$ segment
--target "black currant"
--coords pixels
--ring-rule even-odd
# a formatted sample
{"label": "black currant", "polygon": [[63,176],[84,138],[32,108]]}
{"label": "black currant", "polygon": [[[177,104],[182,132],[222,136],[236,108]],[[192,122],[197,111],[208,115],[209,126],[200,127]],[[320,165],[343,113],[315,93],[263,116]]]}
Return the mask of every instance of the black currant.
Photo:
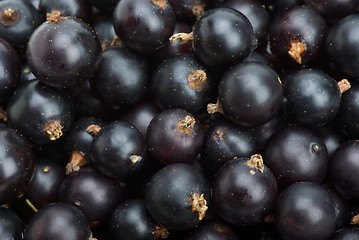
{"label": "black currant", "polygon": [[0,228],[0,238],[3,240],[23,240],[23,232],[26,226],[23,220],[12,211],[11,210],[4,207],[0,207],[0,217],[1,221]]}
{"label": "black currant", "polygon": [[156,102],[162,109],[175,108],[181,108],[191,113],[196,115],[206,110],[207,104],[215,99],[216,86],[213,78],[208,70],[191,54],[178,54],[176,56],[163,60],[157,67],[152,77],[151,86],[151,93],[154,97]]}
{"label": "black currant", "polygon": [[319,58],[323,48],[327,30],[327,25],[325,19],[313,8],[309,6],[301,5],[292,8],[284,12],[275,18],[271,23],[269,32],[270,42],[273,52],[279,56],[284,62],[294,62],[298,64],[306,64]]}
{"label": "black currant", "polygon": [[149,72],[147,63],[145,59],[127,48],[119,47],[111,47],[102,52],[100,59],[100,63],[90,82],[91,87],[96,96],[97,96],[105,103],[114,108],[121,108],[135,104],[144,98],[149,82]]}
{"label": "black currant", "polygon": [[51,239],[64,240],[93,240],[91,231],[87,223],[87,220],[83,213],[75,207],[71,205],[64,203],[57,202],[48,205],[40,209],[30,220],[25,229],[24,234],[24,239],[27,240]]}
{"label": "black currant", "polygon": [[171,230],[188,230],[193,228],[199,224],[204,218],[210,204],[211,194],[211,188],[209,183],[202,173],[192,166],[182,163],[176,163],[168,165],[156,172],[148,182],[145,194],[145,199],[146,205],[153,218],[160,224]]}
{"label": "black currant", "polygon": [[175,14],[171,5],[167,0],[120,0],[113,12],[113,19],[115,31],[122,42],[127,46],[134,50],[144,53],[150,53],[163,46],[168,40],[173,33],[175,26]]}
{"label": "black currant", "polygon": [[123,199],[123,195],[121,187],[115,180],[100,173],[92,167],[84,167],[78,171],[69,174],[63,181],[59,191],[59,197],[62,202],[70,204],[78,208],[86,217],[91,227],[96,227],[103,225],[119,202]]}
{"label": "black currant", "polygon": [[308,182],[299,182],[291,185],[284,189],[280,194],[277,201],[277,206],[275,212],[275,223],[283,239],[298,240],[328,239],[334,231],[335,225],[335,211],[333,199],[325,189],[316,184]]}
{"label": "black currant", "polygon": [[277,197],[277,193],[278,189],[276,180],[270,169],[264,165],[262,156],[258,154],[255,154],[248,158],[240,158],[229,161],[222,166],[215,175],[212,186],[213,186],[213,205],[220,216],[222,218],[229,223],[238,226],[252,226],[262,222],[274,205]]}
{"label": "black currant", "polygon": [[266,165],[270,168],[277,179],[278,183],[281,187],[290,185],[290,184],[301,181],[308,181],[320,184],[326,175],[328,164],[328,153],[324,142],[319,136],[309,129],[299,126],[287,126],[274,133],[268,141],[263,151],[263,157]]}
{"label": "black currant", "polygon": [[34,144],[44,145],[60,138],[63,134],[69,130],[74,118],[74,108],[70,96],[67,91],[50,87],[37,80],[32,80],[19,85],[10,98],[7,107],[9,125],[18,130]]}
{"label": "black currant", "polygon": [[240,62],[250,55],[257,45],[257,40],[254,34],[253,28],[248,18],[238,11],[231,8],[215,8],[206,11],[195,23],[193,27],[193,44],[194,52],[196,55],[205,65],[213,67],[228,67]]}
{"label": "black currant", "polygon": [[138,129],[128,122],[122,121],[115,121],[107,124],[101,129],[92,142],[91,151],[91,159],[96,168],[105,175],[119,179],[125,179],[138,172],[142,167],[146,158],[146,143],[144,137]]}
{"label": "black currant", "polygon": [[291,74],[285,77],[283,81],[283,88],[285,101],[284,102],[284,113],[293,121],[300,124],[312,126],[315,125],[323,125],[331,121],[337,114],[339,110],[341,101],[341,92],[339,87],[337,81],[321,70],[316,69],[307,68],[295,71]]}
{"label": "black currant", "polygon": [[200,123],[198,119],[186,110],[176,108],[172,109],[167,109],[160,112],[153,117],[148,127],[146,137],[149,155],[155,160],[165,164],[174,163],[190,163],[194,161],[201,151],[203,140],[203,131]]}
{"label": "black currant", "polygon": [[213,176],[218,170],[222,165],[234,158],[242,158],[249,157],[257,152],[258,148],[259,149],[253,129],[245,128],[228,121],[222,121],[212,125],[206,132],[200,158],[201,164],[204,170],[208,175]]}
{"label": "black currant", "polygon": [[236,123],[245,127],[255,127],[266,123],[269,121],[278,113],[282,106],[283,100],[283,87],[278,75],[270,66],[255,62],[245,62],[236,65],[226,71],[220,82],[218,89],[218,102],[224,113],[229,119]]}
{"label": "black currant", "polygon": [[12,129],[5,127],[0,127],[0,157],[1,161],[0,168],[0,204],[5,204],[17,197],[23,194],[27,187],[29,181],[33,172],[33,167],[34,157],[33,152],[27,140],[18,132]]}
{"label": "black currant", "polygon": [[96,69],[99,57],[101,53],[101,44],[97,35],[93,29],[85,22],[78,18],[70,16],[62,16],[60,12],[55,10],[47,16],[47,20],[34,30],[28,42],[27,51],[27,61],[34,75],[41,81],[46,84],[55,87],[68,87],[72,85],[78,84],[90,78]]}
{"label": "black currant", "polygon": [[167,238],[169,233],[166,228],[162,227],[155,222],[152,217],[147,208],[144,200],[140,199],[131,199],[122,202],[115,208],[111,215],[109,219],[109,235],[111,239],[131,240],[135,239],[138,240],[159,239],[163,239]]}

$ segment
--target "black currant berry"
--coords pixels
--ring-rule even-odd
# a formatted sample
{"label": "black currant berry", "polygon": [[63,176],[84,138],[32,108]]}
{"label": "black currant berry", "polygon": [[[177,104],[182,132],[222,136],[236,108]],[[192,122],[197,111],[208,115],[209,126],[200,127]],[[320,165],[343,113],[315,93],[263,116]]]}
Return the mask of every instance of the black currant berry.
{"label": "black currant berry", "polygon": [[179,55],[163,60],[157,67],[152,77],[151,86],[151,93],[154,97],[156,102],[162,109],[175,108],[181,108],[191,113],[196,115],[206,110],[207,104],[215,99],[215,83],[213,78],[207,69],[191,54],[177,54]]}
{"label": "black currant berry", "polygon": [[112,122],[105,125],[96,136],[93,141],[91,149],[91,155],[92,161],[97,169],[102,173],[108,176],[119,179],[125,179],[138,172],[142,167],[146,158],[146,145],[144,137],[138,129],[128,122],[122,121],[115,121],[117,122]]}
{"label": "black currant berry", "polygon": [[175,14],[172,7],[167,0],[120,0],[113,12],[113,19],[115,31],[122,42],[127,46],[134,50],[144,53],[154,52],[157,49],[163,46],[168,40],[173,33],[175,25]]}
{"label": "black currant berry", "polygon": [[359,64],[356,60],[359,56],[359,52],[356,47],[359,43],[359,38],[357,34],[359,27],[359,14],[353,14],[341,19],[333,26],[330,29],[327,35],[325,45],[325,51],[328,57],[328,59],[334,68],[340,71],[348,76],[354,78],[359,77]]}
{"label": "black currant berry", "polygon": [[140,56],[129,49],[121,47],[112,47],[102,52],[100,59],[100,63],[90,82],[91,87],[96,96],[97,96],[105,103],[113,108],[121,108],[135,104],[144,98],[149,82],[149,74],[147,62]]}
{"label": "black currant berry", "polygon": [[247,18],[243,14],[236,10],[229,8],[215,8],[206,11],[195,23],[193,29],[193,44],[194,52],[196,55],[205,65],[213,67],[228,67],[240,62],[250,55],[250,53],[257,47],[257,41],[251,24]]}
{"label": "black currant berry", "polygon": [[25,193],[26,199],[28,199],[34,208],[39,209],[51,203],[59,201],[59,197],[58,192],[61,185],[66,176],[64,166],[55,159],[43,156],[37,156],[34,162],[34,171],[31,178]]}
{"label": "black currant berry", "polygon": [[64,203],[60,203],[56,202],[48,205],[40,209],[30,220],[25,229],[24,236],[25,240],[53,239],[60,240],[93,240],[91,231],[87,223],[87,220],[83,213],[75,207],[71,205]]}
{"label": "black currant berry", "polygon": [[149,155],[155,160],[165,164],[174,163],[189,163],[193,162],[201,151],[203,140],[203,131],[200,123],[197,118],[188,112],[182,109],[177,108],[175,109],[167,109],[162,111],[155,115],[148,126],[146,138]]}
{"label": "black currant berry", "polygon": [[3,69],[0,73],[0,102],[5,101],[14,90],[18,84],[20,80],[21,71],[21,67],[22,67],[20,58],[18,54],[14,48],[4,39],[0,37],[0,65],[1,69]]}
{"label": "black currant berry", "polygon": [[339,192],[342,197],[349,199],[359,199],[359,187],[357,183],[359,180],[359,162],[357,157],[359,153],[359,141],[355,140],[351,140],[341,144],[339,148],[335,151],[329,164],[329,176],[332,184],[335,189]]}
{"label": "black currant berry", "polygon": [[306,64],[315,60],[319,57],[323,48],[327,30],[327,25],[325,19],[314,9],[309,6],[301,5],[292,8],[289,10],[282,13],[273,20],[270,26],[269,37],[270,35],[270,42],[273,52],[279,56],[284,62],[288,61],[297,63],[298,64]]}
{"label": "black currant berry", "polygon": [[264,38],[269,28],[270,22],[270,17],[269,13],[262,3],[258,0],[226,0],[219,6],[223,7],[227,7],[232,8],[237,10],[246,16],[250,22],[253,27],[254,34],[260,43]]}
{"label": "black currant berry", "polygon": [[9,100],[7,107],[9,125],[18,130],[34,144],[44,145],[60,138],[63,134],[69,130],[74,118],[74,107],[69,95],[65,90],[53,88],[45,85],[37,80],[33,80],[22,84],[14,91]]}
{"label": "black currant berry", "polygon": [[274,205],[277,195],[277,183],[275,178],[270,169],[264,165],[261,155],[256,154],[248,158],[240,158],[229,161],[222,166],[217,172],[213,181],[213,205],[220,216],[222,218],[229,223],[238,226],[252,226],[263,221],[267,216]]}
{"label": "black currant berry", "polygon": [[339,125],[340,127],[346,135],[352,138],[356,138],[359,137],[359,121],[358,123],[359,115],[359,84],[355,83],[354,83],[349,90],[343,93],[341,101],[340,109],[337,115],[339,120]]}
{"label": "black currant berry", "polygon": [[201,164],[204,170],[208,175],[213,176],[218,170],[222,165],[234,158],[247,158],[256,153],[259,147],[254,133],[253,129],[245,128],[228,121],[222,121],[212,125],[206,132],[200,158]]}
{"label": "black currant berry", "polygon": [[341,196],[338,191],[336,191],[334,187],[331,185],[325,184],[321,185],[321,186],[325,188],[332,198],[334,202],[335,212],[335,229],[339,229],[345,226],[350,222],[351,222],[351,214],[355,211],[351,211],[351,207],[350,201],[349,201]]}
{"label": "black currant berry", "polygon": [[188,230],[193,228],[199,224],[204,219],[211,197],[211,190],[210,185],[204,176],[195,168],[189,165],[182,163],[174,163],[166,166],[155,173],[147,184],[145,199],[146,205],[153,218],[160,224],[171,230]]}
{"label": "black currant berry", "polygon": [[168,237],[168,233],[167,229],[158,225],[153,219],[151,215],[147,209],[145,202],[141,199],[132,199],[121,202],[114,210],[111,215],[109,219],[109,237],[112,239],[131,240],[135,239],[137,240],[160,239],[164,239]]}
{"label": "black currant berry", "polygon": [[224,113],[229,119],[238,124],[245,127],[255,127],[266,123],[269,121],[278,113],[282,106],[283,98],[283,91],[282,84],[277,73],[272,68],[267,65],[255,62],[245,62],[236,65],[227,70],[222,78],[218,88],[218,102]]}
{"label": "black currant berry", "polygon": [[337,114],[339,110],[341,101],[341,91],[338,85],[337,81],[324,72],[318,69],[313,69],[308,68],[304,69],[298,70],[284,78],[283,83],[284,99],[285,97],[284,106],[284,113],[293,121],[300,124],[312,126],[317,125],[323,125],[331,121]]}
{"label": "black currant berry", "polygon": [[0,2],[0,37],[3,38],[13,46],[18,52],[21,56],[26,53],[27,43],[31,34],[42,22],[42,17],[40,13],[29,1],[13,0],[4,0]]}
{"label": "black currant berry", "polygon": [[0,157],[1,161],[0,168],[0,205],[5,204],[24,193],[25,190],[33,172],[33,166],[34,158],[32,150],[29,144],[25,138],[16,131],[12,129],[4,127],[0,127]]}
{"label": "black currant berry", "polygon": [[70,204],[77,207],[86,217],[91,227],[97,227],[105,223],[116,206],[123,199],[123,194],[119,184],[113,179],[102,174],[93,168],[85,167],[68,175],[64,180],[59,191],[59,197],[62,202]]}
{"label": "black currant berry", "polygon": [[79,119],[74,122],[65,138],[64,143],[66,152],[70,157],[75,150],[80,153],[86,160],[90,161],[91,157],[90,154],[91,150],[91,146],[94,138],[106,123],[102,120],[98,118],[89,117],[85,117]]}
{"label": "black currant berry", "polygon": [[328,163],[328,153],[324,142],[319,136],[305,127],[295,126],[288,126],[274,133],[267,143],[263,151],[263,156],[265,163],[271,170],[276,177],[279,185],[283,187],[299,181],[308,181],[321,184],[326,174]]}
{"label": "black currant berry", "polygon": [[53,11],[47,16],[47,21],[43,23],[32,33],[27,46],[27,60],[31,70],[39,80],[48,85],[55,87],[68,87],[72,85],[78,84],[90,78],[96,69],[97,64],[101,51],[101,44],[97,35],[93,29],[85,22],[77,18],[69,16],[62,16],[59,11]]}
{"label": "black currant berry", "polygon": [[277,202],[277,206],[275,212],[275,223],[283,239],[288,240],[304,240],[327,239],[330,237],[334,230],[335,224],[335,211],[333,199],[325,189],[316,184],[308,182],[300,182],[291,185],[283,190],[279,196]]}
{"label": "black currant berry", "polygon": [[14,212],[9,209],[2,207],[0,207],[0,218],[1,222],[0,227],[0,238],[3,240],[23,240],[23,232],[26,226],[23,220],[17,216]]}

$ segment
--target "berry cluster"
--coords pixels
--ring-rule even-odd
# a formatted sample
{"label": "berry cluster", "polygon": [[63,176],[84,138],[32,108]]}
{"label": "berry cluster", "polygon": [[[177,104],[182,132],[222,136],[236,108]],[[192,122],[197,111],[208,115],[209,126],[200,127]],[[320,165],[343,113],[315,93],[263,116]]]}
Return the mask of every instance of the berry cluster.
{"label": "berry cluster", "polygon": [[160,239],[177,240],[338,240],[359,239],[359,83],[359,1],[352,0],[132,0],[1,0],[0,8],[0,240],[156,240]]}

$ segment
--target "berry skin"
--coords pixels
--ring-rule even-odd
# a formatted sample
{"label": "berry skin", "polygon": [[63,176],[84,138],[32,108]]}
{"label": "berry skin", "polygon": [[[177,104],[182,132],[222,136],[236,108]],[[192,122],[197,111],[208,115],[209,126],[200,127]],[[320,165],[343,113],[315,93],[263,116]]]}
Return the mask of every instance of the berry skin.
{"label": "berry skin", "polygon": [[18,132],[12,129],[5,127],[0,127],[0,157],[1,161],[0,168],[0,205],[5,204],[20,196],[26,189],[28,183],[31,177],[33,169],[34,156],[29,144],[25,138]]}
{"label": "berry skin", "polygon": [[282,191],[277,201],[277,206],[275,212],[275,223],[283,239],[288,240],[303,240],[328,239],[334,230],[335,224],[335,211],[333,199],[325,189],[316,184],[308,182],[300,182],[291,185]]}
{"label": "berry skin", "polygon": [[194,161],[200,153],[203,141],[203,131],[200,123],[197,118],[185,110],[178,108],[164,110],[155,115],[148,126],[146,137],[149,155],[155,160],[164,164],[177,163],[190,163]]}
{"label": "berry skin", "polygon": [[52,88],[35,79],[19,85],[10,98],[7,107],[9,125],[14,128],[20,131],[24,136],[28,138],[31,143],[39,145],[44,145],[58,139],[63,136],[63,134],[69,130],[74,118],[74,108],[68,92],[63,89]]}
{"label": "berry skin", "polygon": [[65,203],[56,202],[48,205],[40,209],[30,220],[25,229],[24,234],[24,239],[29,240],[47,239],[68,240],[83,240],[92,239],[91,236],[92,235],[89,227],[87,224],[87,220],[83,213],[75,207]]}
{"label": "berry skin", "polygon": [[134,50],[143,53],[151,53],[163,46],[168,40],[173,33],[175,26],[175,14],[171,5],[165,0],[120,0],[113,12],[113,19],[115,31],[118,36],[125,45]]}
{"label": "berry skin", "polygon": [[333,27],[331,27],[327,35],[325,43],[325,51],[328,57],[329,61],[335,69],[346,75],[344,76],[355,78],[359,77],[359,63],[357,60],[359,56],[359,51],[357,51],[357,46],[359,43],[359,38],[357,33],[359,29],[359,14],[352,14],[340,19]]}
{"label": "berry skin", "polygon": [[147,184],[145,199],[146,205],[153,218],[160,224],[171,230],[188,230],[193,228],[203,221],[210,204],[209,201],[211,198],[211,188],[206,178],[195,168],[189,165],[182,163],[175,163],[166,166],[155,173]]}
{"label": "berry skin", "polygon": [[236,10],[229,8],[215,8],[207,11],[194,23],[193,38],[193,46],[196,56],[206,65],[212,67],[228,67],[240,62],[250,55],[250,54],[256,47],[257,43],[251,23],[249,21],[243,14]]}
{"label": "berry skin", "polygon": [[84,82],[91,77],[96,68],[101,51],[101,43],[95,31],[86,23],[80,19],[71,16],[65,17],[58,11],[52,11],[49,15],[46,21],[33,31],[30,37],[27,48],[27,59],[30,69],[39,80],[44,83],[51,86],[60,88],[67,87]]}
{"label": "berry skin", "polygon": [[144,137],[138,129],[128,122],[122,121],[115,121],[117,122],[112,122],[105,125],[96,136],[93,141],[91,147],[91,155],[92,161],[97,169],[106,176],[123,180],[137,173],[142,167],[146,158],[146,146]]}
{"label": "berry skin", "polygon": [[218,100],[222,108],[224,113],[229,119],[238,124],[245,127],[255,127],[266,123],[272,119],[279,111],[282,106],[283,98],[283,91],[282,84],[277,73],[267,65],[255,62],[244,62],[234,66],[225,72],[218,87]]}
{"label": "berry skin", "polygon": [[213,181],[213,203],[214,207],[223,220],[231,224],[238,226],[252,226],[261,222],[262,222],[274,205],[277,195],[278,188],[276,179],[269,168],[263,164],[263,159],[259,154],[255,154],[248,158],[240,158],[229,161],[222,166],[217,172]]}
{"label": "berry skin", "polygon": [[303,125],[307,125],[311,126],[318,125],[323,125],[331,121],[337,114],[339,110],[341,101],[341,91],[335,79],[334,79],[324,72],[318,69],[312,69],[309,68],[296,71],[288,76],[283,81],[284,96],[285,100],[284,105],[285,112],[289,118],[293,121]]}

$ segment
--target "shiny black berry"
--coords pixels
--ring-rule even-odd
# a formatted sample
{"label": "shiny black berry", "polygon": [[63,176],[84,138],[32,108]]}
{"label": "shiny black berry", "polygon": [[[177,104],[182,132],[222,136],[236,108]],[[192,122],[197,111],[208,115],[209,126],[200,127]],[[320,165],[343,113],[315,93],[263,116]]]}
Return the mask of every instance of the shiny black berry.
{"label": "shiny black berry", "polygon": [[277,206],[275,212],[275,223],[283,239],[301,240],[328,239],[334,231],[335,223],[335,211],[333,199],[325,189],[316,184],[308,182],[300,182],[291,185],[282,191],[277,201]]}
{"label": "shiny black berry", "polygon": [[32,80],[20,85],[10,97],[7,107],[9,125],[18,130],[34,144],[44,145],[60,138],[70,127],[74,118],[74,107],[69,95],[65,90],[53,88],[46,85],[37,80]]}
{"label": "shiny black berry", "polygon": [[127,48],[117,47],[112,47],[102,52],[100,59],[100,63],[90,82],[91,87],[95,95],[105,103],[111,107],[117,109],[132,105],[143,99],[149,84],[149,74],[148,65],[145,59],[139,55]]}
{"label": "shiny black berry", "polygon": [[109,238],[114,239],[130,240],[134,239],[138,240],[157,239],[163,239],[167,238],[169,234],[166,228],[162,227],[158,224],[154,220],[149,212],[143,199],[131,199],[122,202],[115,208],[111,215],[109,219]]}
{"label": "shiny black berry", "polygon": [[321,137],[304,127],[296,126],[288,126],[277,131],[268,141],[263,151],[263,156],[265,164],[271,169],[281,187],[290,185],[290,184],[301,181],[308,181],[317,183],[321,183],[326,175],[328,164],[328,155],[326,147]]}
{"label": "shiny black berry", "polygon": [[283,91],[282,84],[277,73],[272,68],[267,65],[255,62],[245,62],[236,65],[226,71],[220,82],[218,89],[218,100],[223,112],[229,119],[238,124],[245,127],[255,127],[266,123],[269,121],[278,113],[282,106],[283,98]]}
{"label": "shiny black berry", "polygon": [[54,11],[48,15],[47,20],[42,24],[32,33],[27,46],[27,60],[31,70],[40,81],[48,85],[55,87],[68,87],[88,80],[96,69],[98,59],[101,52],[101,45],[98,36],[90,26],[82,20],[71,16],[62,16],[59,11]]}
{"label": "shiny black berry", "polygon": [[155,160],[165,164],[174,163],[190,163],[194,161],[201,151],[203,140],[203,131],[200,123],[198,119],[186,110],[176,108],[172,109],[167,109],[160,112],[153,117],[148,127],[146,137],[149,155]]}
{"label": "shiny black berry", "polygon": [[18,132],[12,129],[4,127],[0,127],[0,157],[1,161],[0,168],[0,204],[5,204],[17,197],[23,194],[25,190],[33,172],[33,167],[34,157],[33,152],[27,140]]}
{"label": "shiny black berry", "polygon": [[258,154],[255,154],[248,158],[240,158],[229,161],[222,166],[217,172],[213,181],[213,203],[214,207],[222,219],[231,224],[238,226],[252,226],[262,222],[274,205],[277,195],[278,189],[276,180],[270,169],[264,165],[262,156]]}
{"label": "shiny black berry", "polygon": [[208,103],[215,100],[215,96],[216,88],[215,81],[208,70],[192,54],[178,54],[178,55],[164,60],[158,65],[153,75],[151,83],[151,93],[154,97],[156,102],[162,109],[175,108],[181,108],[190,112],[191,113],[196,115],[205,111]]}
{"label": "shiny black berry", "polygon": [[23,238],[23,232],[26,226],[23,220],[12,211],[11,210],[4,207],[0,207],[0,217],[1,221],[0,228],[0,238],[3,240],[22,240]]}
{"label": "shiny black berry", "polygon": [[87,220],[83,213],[75,207],[71,205],[64,203],[60,203],[59,202],[50,204],[36,212],[34,216],[30,220],[25,229],[24,234],[24,239],[29,240],[49,239],[66,240],[85,240],[92,239],[90,229],[87,223]]}
{"label": "shiny black berry", "polygon": [[318,69],[305,68],[294,72],[288,76],[283,81],[283,88],[285,101],[284,102],[284,113],[293,121],[300,124],[312,126],[317,125],[323,125],[331,121],[337,114],[339,110],[341,101],[341,92],[336,80],[324,72]]}
{"label": "shiny black berry", "polygon": [[356,51],[356,47],[359,42],[359,37],[357,36],[357,32],[359,28],[359,14],[352,14],[339,20],[335,25],[331,27],[326,38],[325,45],[325,51],[327,55],[328,59],[334,68],[334,69],[338,70],[347,76],[355,78],[359,76],[359,63],[355,61],[359,56],[359,52]]}
{"label": "shiny black berry", "polygon": [[42,23],[43,19],[40,13],[29,1],[14,0],[4,0],[0,2],[0,37],[3,38],[11,44],[18,52],[21,56],[25,55],[28,41],[30,36],[35,29]]}
{"label": "shiny black berry", "polygon": [[230,8],[215,8],[207,11],[198,19],[194,25],[193,34],[193,46],[195,54],[205,65],[213,67],[228,67],[240,62],[250,55],[250,53],[257,47],[257,40],[254,34],[253,28],[247,17],[238,11]]}
{"label": "shiny black berry", "polygon": [[164,0],[120,0],[113,12],[113,19],[115,31],[118,36],[124,44],[134,50],[144,53],[150,53],[163,46],[168,40],[173,33],[175,25],[175,14],[172,7],[168,1]]}
{"label": "shiny black berry", "polygon": [[149,181],[146,189],[145,198],[146,205],[153,218],[160,224],[169,229],[176,230],[186,230],[191,229],[198,225],[204,218],[207,210],[209,206],[209,202],[211,198],[211,188],[206,178],[195,168],[189,165],[182,163],[177,163],[173,164],[170,164],[156,172]]}
{"label": "shiny black berry", "polygon": [[97,169],[102,173],[107,176],[119,179],[125,179],[137,173],[142,167],[146,158],[146,145],[144,137],[138,129],[128,122],[122,121],[118,121],[109,123],[103,127],[94,139],[91,148],[91,159]]}
{"label": "shiny black berry", "polygon": [[70,204],[78,208],[86,217],[91,227],[97,227],[105,223],[113,210],[123,198],[123,194],[119,184],[113,179],[102,174],[95,169],[90,167],[83,167],[79,171],[71,173],[65,178],[59,190],[59,197],[62,202]]}

